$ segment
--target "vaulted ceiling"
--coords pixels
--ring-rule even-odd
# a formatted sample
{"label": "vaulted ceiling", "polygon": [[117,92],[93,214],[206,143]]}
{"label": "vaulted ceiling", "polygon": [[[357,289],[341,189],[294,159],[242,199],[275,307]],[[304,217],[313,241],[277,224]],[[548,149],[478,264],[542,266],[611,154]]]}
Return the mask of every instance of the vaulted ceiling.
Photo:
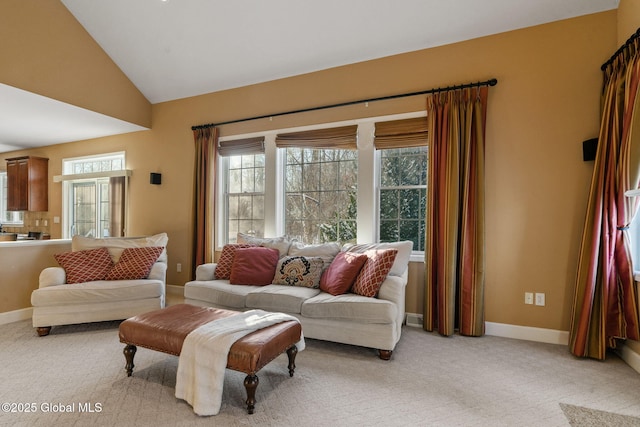
{"label": "vaulted ceiling", "polygon": [[[152,104],[213,92],[460,41],[617,8],[620,0],[374,0],[269,0],[224,1],[220,0],[62,0],[63,4]],[[17,110],[0,101],[0,152],[23,147],[23,139],[28,139],[30,147],[134,131],[140,127],[22,91],[0,84],[0,94],[13,97]],[[31,135],[25,134],[24,126],[17,135],[10,123],[19,123],[24,110],[29,111],[30,123],[41,123],[47,134],[34,127]]]}

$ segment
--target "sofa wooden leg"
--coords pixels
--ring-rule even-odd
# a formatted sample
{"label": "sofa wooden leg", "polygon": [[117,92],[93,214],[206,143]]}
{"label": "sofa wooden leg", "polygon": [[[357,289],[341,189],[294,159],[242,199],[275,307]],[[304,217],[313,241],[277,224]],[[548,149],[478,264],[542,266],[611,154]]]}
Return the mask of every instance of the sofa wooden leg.
{"label": "sofa wooden leg", "polygon": [[36,330],[39,337],[40,335],[40,337],[49,335],[51,328],[51,326],[47,326],[49,327],[37,327]]}
{"label": "sofa wooden leg", "polygon": [[383,360],[390,360],[393,351],[391,350],[384,350],[380,349],[379,351],[378,349],[379,354],[379,358]]}
{"label": "sofa wooden leg", "polygon": [[255,407],[255,394],[259,381],[258,377],[255,375],[247,375],[244,381],[245,388],[247,393],[247,399],[246,401],[248,414],[253,414]]}
{"label": "sofa wooden leg", "polygon": [[291,378],[294,374],[295,368],[295,359],[298,352],[297,346],[293,345],[293,346],[286,350],[287,354],[289,363],[288,366],[290,376]]}
{"label": "sofa wooden leg", "polygon": [[133,361],[134,359],[135,354],[137,350],[136,346],[129,344],[127,344],[124,349],[123,352],[126,360],[126,364],[125,369],[127,373],[127,376],[131,376],[133,371],[134,365]]}

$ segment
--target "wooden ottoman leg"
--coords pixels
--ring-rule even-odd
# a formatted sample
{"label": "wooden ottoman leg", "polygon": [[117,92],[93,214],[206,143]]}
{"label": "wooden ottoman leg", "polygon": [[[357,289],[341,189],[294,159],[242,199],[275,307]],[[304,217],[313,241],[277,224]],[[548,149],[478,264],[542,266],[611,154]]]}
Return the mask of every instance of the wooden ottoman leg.
{"label": "wooden ottoman leg", "polygon": [[294,345],[288,349],[287,350],[287,354],[289,362],[288,366],[290,377],[294,376],[295,364],[295,359],[298,352],[298,348]]}
{"label": "wooden ottoman leg", "polygon": [[123,352],[126,360],[126,364],[125,369],[127,373],[127,376],[131,376],[133,371],[134,365],[133,361],[134,359],[135,354],[137,350],[136,346],[129,344],[127,344],[124,349]]}
{"label": "wooden ottoman leg", "polygon": [[258,377],[255,375],[247,375],[244,381],[245,386],[247,394],[247,398],[246,402],[247,406],[248,414],[253,414],[255,406],[255,394],[259,381]]}

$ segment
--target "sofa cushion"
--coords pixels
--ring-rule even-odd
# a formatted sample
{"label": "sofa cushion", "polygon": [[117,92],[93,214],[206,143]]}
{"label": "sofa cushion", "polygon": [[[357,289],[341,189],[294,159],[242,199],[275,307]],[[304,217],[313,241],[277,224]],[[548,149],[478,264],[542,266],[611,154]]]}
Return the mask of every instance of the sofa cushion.
{"label": "sofa cushion", "polygon": [[125,248],[116,264],[111,269],[106,276],[106,280],[128,280],[143,279],[147,278],[152,267],[164,250],[164,247],[141,247],[137,248]]}
{"label": "sofa cushion", "polygon": [[228,280],[207,280],[205,281],[192,281],[187,283],[184,288],[184,295],[185,299],[191,299],[205,302],[218,306],[243,310],[245,309],[245,300],[247,295],[252,291],[262,287],[247,285],[231,285]]}
{"label": "sofa cushion", "polygon": [[318,288],[320,283],[320,277],[322,273],[324,265],[323,259],[319,257],[289,256],[285,256],[278,261],[274,278],[272,283],[281,285],[298,286],[313,288]]}
{"label": "sofa cushion", "polygon": [[235,253],[230,276],[230,283],[242,285],[267,285],[272,283],[279,257],[279,252],[277,249],[262,247],[251,247],[247,248],[238,248]]}
{"label": "sofa cushion", "polygon": [[145,280],[111,281],[92,281],[75,284],[58,285],[37,289],[32,292],[31,300],[32,306],[53,306],[124,301],[158,298],[164,295],[164,282],[157,280],[143,279]]}
{"label": "sofa cushion", "polygon": [[107,249],[103,247],[99,248],[54,254],[56,260],[65,271],[67,284],[73,284],[105,279],[113,264],[111,257]]}
{"label": "sofa cushion", "polygon": [[235,256],[236,250],[240,248],[246,248],[255,246],[256,245],[244,244],[228,244],[224,245],[220,256],[215,269],[214,274],[216,279],[230,279],[231,270]]}
{"label": "sofa cushion", "polygon": [[299,242],[293,242],[289,248],[288,254],[289,256],[322,257],[324,264],[324,268],[326,268],[330,265],[334,258],[340,251],[341,247],[338,243],[332,242],[320,244],[306,245]]}
{"label": "sofa cushion", "polygon": [[339,295],[348,292],[351,288],[358,274],[368,258],[366,254],[362,254],[345,252],[340,252],[335,257],[330,265],[323,273],[320,280],[320,289],[332,295]]}
{"label": "sofa cushion", "polygon": [[413,247],[413,241],[403,241],[399,242],[389,242],[365,244],[345,244],[342,250],[350,252],[364,253],[369,250],[396,249],[398,252],[389,274],[395,276],[402,276],[408,267]]}
{"label": "sofa cushion", "polygon": [[[102,247],[107,247],[114,263],[117,262],[125,248],[146,247],[167,247],[168,237],[166,233],[160,233],[152,236],[136,237],[119,237],[97,238],[86,237],[77,235],[72,237],[72,251],[91,249]],[[166,249],[157,261],[167,263]]]}
{"label": "sofa cushion", "polygon": [[249,235],[241,233],[237,233],[237,243],[242,244],[248,244],[265,247],[278,249],[280,257],[287,255],[291,242],[284,237],[285,236],[270,238],[264,238],[256,237]]}
{"label": "sofa cushion", "polygon": [[305,300],[301,308],[301,315],[305,317],[322,319],[345,320],[363,323],[374,323],[385,324],[394,322],[397,315],[397,306],[390,301],[356,295],[351,293],[335,296],[323,292],[312,298]]}
{"label": "sofa cushion", "polygon": [[378,250],[369,250],[365,252],[368,258],[358,275],[352,287],[352,292],[356,294],[368,297],[376,297],[381,286],[384,280],[391,269],[398,251],[394,249]]}
{"label": "sofa cushion", "polygon": [[278,285],[273,284],[255,289],[247,294],[245,302],[247,308],[259,308],[267,311],[293,313],[300,313],[302,305],[304,301],[321,293],[319,289],[284,285]]}

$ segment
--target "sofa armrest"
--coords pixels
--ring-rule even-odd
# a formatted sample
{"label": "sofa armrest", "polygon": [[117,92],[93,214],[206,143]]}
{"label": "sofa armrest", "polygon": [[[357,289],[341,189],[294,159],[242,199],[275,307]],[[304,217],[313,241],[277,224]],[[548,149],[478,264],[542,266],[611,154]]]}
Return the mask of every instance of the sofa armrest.
{"label": "sofa armrest", "polygon": [[378,298],[393,302],[403,308],[405,301],[405,292],[408,279],[408,273],[405,271],[402,276],[396,276],[388,275],[382,284],[378,294]]}
{"label": "sofa armrest", "polygon": [[43,269],[39,276],[39,288],[43,288],[51,286],[62,285],[66,283],[66,274],[65,270],[61,267],[48,267]]}
{"label": "sofa armrest", "polygon": [[148,276],[147,275],[147,279],[160,280],[164,283],[166,282],[166,278],[167,264],[163,262],[157,262],[153,264]]}
{"label": "sofa armrest", "polygon": [[196,275],[195,280],[202,281],[215,280],[215,275],[214,275],[217,263],[206,263],[200,265],[196,267]]}

